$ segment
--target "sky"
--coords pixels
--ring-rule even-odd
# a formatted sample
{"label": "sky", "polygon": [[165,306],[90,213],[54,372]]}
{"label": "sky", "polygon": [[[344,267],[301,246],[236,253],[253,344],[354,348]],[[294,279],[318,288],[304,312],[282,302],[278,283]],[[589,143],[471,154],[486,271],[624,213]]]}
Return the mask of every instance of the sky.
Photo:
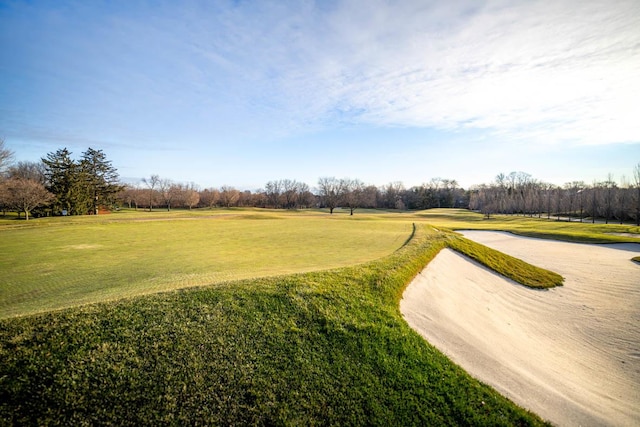
{"label": "sky", "polygon": [[78,157],[90,147],[103,150],[124,181],[134,183],[150,175],[207,188],[228,185],[255,191],[271,180],[292,179],[316,186],[319,177],[353,178],[378,186],[400,181],[408,188],[437,178],[454,179],[463,187],[492,182],[497,174],[522,171],[539,180],[560,185],[572,181],[632,180],[634,167],[640,163],[640,0],[408,0],[128,1],[0,1],[0,136],[18,161],[35,161],[65,146]]}

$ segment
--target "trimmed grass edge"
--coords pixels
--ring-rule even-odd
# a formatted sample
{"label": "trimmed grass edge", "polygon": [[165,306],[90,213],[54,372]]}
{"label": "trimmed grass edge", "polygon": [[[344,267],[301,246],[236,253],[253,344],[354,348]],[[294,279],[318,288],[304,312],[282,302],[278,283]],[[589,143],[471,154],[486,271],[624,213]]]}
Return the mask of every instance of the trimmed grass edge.
{"label": "trimmed grass edge", "polygon": [[452,249],[476,261],[490,269],[518,283],[531,288],[538,289],[547,289],[563,285],[564,279],[562,276],[556,273],[530,264],[524,261],[465,238],[459,235],[452,235],[448,241],[448,246]]}

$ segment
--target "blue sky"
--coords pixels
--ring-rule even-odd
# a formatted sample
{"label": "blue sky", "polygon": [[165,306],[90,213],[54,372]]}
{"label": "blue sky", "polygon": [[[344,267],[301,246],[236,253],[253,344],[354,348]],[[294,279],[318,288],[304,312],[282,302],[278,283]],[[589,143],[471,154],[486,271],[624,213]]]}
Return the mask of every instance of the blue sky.
{"label": "blue sky", "polygon": [[103,150],[124,179],[134,182],[151,174],[204,187],[228,185],[254,190],[271,180],[289,178],[315,185],[321,176],[358,178],[375,186],[401,180],[408,188],[438,177],[457,180],[463,187],[492,181],[500,172],[523,171],[540,180],[560,184],[575,180],[605,180],[610,172],[618,181],[624,174],[629,181],[640,158],[640,4],[637,0],[453,1],[304,0],[252,1],[0,1],[0,135],[19,160],[36,160],[64,146],[78,155],[89,147]]}

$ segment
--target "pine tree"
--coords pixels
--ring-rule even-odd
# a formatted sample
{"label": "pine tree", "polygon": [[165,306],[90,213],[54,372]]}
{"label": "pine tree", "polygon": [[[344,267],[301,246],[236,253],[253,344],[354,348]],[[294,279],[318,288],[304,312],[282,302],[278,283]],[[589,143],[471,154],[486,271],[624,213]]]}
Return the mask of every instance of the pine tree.
{"label": "pine tree", "polygon": [[55,153],[49,153],[41,160],[45,166],[45,174],[47,182],[47,189],[56,196],[53,206],[54,212],[61,212],[65,211],[71,215],[85,214],[88,196],[82,185],[79,166],[71,157],[71,152],[66,148],[57,150]]}
{"label": "pine tree", "polygon": [[82,154],[82,158],[80,162],[80,168],[82,179],[85,183],[87,191],[91,199],[91,205],[93,213],[97,214],[100,205],[110,205],[114,200],[116,194],[124,188],[118,182],[119,177],[116,169],[106,157],[103,151],[90,148]]}

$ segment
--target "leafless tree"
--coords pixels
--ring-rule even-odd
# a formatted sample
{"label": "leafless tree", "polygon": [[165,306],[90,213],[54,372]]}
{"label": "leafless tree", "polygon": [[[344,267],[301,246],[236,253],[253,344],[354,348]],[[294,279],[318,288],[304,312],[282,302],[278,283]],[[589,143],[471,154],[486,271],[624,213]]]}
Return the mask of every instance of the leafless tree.
{"label": "leafless tree", "polygon": [[217,205],[220,200],[220,193],[218,189],[213,188],[209,188],[204,190],[200,192],[200,203],[210,209]]}
{"label": "leafless tree", "polygon": [[14,153],[6,147],[5,140],[2,138],[0,138],[0,174],[4,172],[5,169],[9,167],[12,162],[14,157]]}
{"label": "leafless tree", "polygon": [[43,184],[35,180],[19,178],[12,178],[4,181],[5,190],[3,193],[7,199],[5,202],[11,209],[20,212],[24,212],[27,221],[30,213],[35,207],[44,206],[52,202],[55,196],[46,189]]}
{"label": "leafless tree", "polygon": [[134,208],[137,210],[139,205],[146,196],[146,191],[131,185],[125,185],[118,195],[118,200],[123,204],[128,205],[129,209]]}
{"label": "leafless tree", "polygon": [[578,205],[580,222],[583,222],[584,213],[587,194],[587,187],[585,183],[579,180],[576,184],[577,184],[579,188],[577,191],[577,203]]}
{"label": "leafless tree", "polygon": [[265,194],[267,198],[268,205],[274,208],[279,208],[281,204],[282,188],[283,185],[281,180],[276,180],[274,181],[270,181],[266,183],[265,188]]}
{"label": "leafless tree", "polygon": [[197,187],[194,183],[185,186],[184,199],[185,205],[191,210],[192,208],[197,206],[200,201],[200,194]]}
{"label": "leafless tree", "polygon": [[180,183],[176,183],[171,185],[170,190],[172,194],[171,205],[175,207],[180,207],[189,208],[190,210],[198,204],[200,200],[200,196],[197,187],[194,183],[184,184]]}
{"label": "leafless tree", "polygon": [[179,193],[179,189],[176,184],[175,184],[169,179],[161,179],[158,183],[158,188],[161,196],[168,211],[170,211],[172,202],[176,197]]}
{"label": "leafless tree", "polygon": [[402,182],[396,181],[397,182],[392,182],[386,185],[383,190],[383,195],[384,203],[386,208],[397,209],[404,210],[407,204],[403,201],[402,196],[405,192],[405,188]]}
{"label": "leafless tree", "polygon": [[44,185],[46,184],[45,165],[41,162],[35,162],[21,161],[8,168],[7,175],[10,178],[17,178],[36,181]]}
{"label": "leafless tree", "polygon": [[321,200],[322,204],[330,210],[330,214],[332,214],[334,210],[338,205],[344,191],[339,180],[334,177],[321,177],[318,182],[318,194]]}
{"label": "leafless tree", "polygon": [[608,173],[607,181],[603,183],[604,187],[603,196],[604,207],[605,223],[608,224],[611,217],[613,213],[613,209],[615,193],[617,188],[617,185],[613,179],[613,175]]}
{"label": "leafless tree", "polygon": [[239,199],[240,195],[239,191],[233,187],[225,185],[221,187],[220,192],[220,201],[224,207],[229,208],[236,205]]}
{"label": "leafless tree", "polygon": [[380,198],[380,192],[378,188],[374,185],[368,185],[363,189],[362,196],[362,208],[378,208],[378,201]]}
{"label": "leafless tree", "polygon": [[296,180],[285,179],[281,181],[282,185],[282,196],[283,204],[284,208],[289,209],[293,209],[297,207],[297,203],[299,194],[299,184]]}
{"label": "leafless tree", "polygon": [[363,205],[363,198],[365,186],[363,182],[357,179],[352,179],[347,178],[340,180],[340,185],[343,189],[343,195],[342,199],[344,206],[350,209],[350,215],[353,215],[354,211],[355,210]]}
{"label": "leafless tree", "polygon": [[257,207],[264,206],[264,201],[261,193],[252,193],[249,189],[244,191],[239,191],[239,195],[237,203],[237,206],[244,207]]}
{"label": "leafless tree", "polygon": [[[573,181],[565,184],[565,191],[566,213],[570,222],[575,213],[574,209],[579,202],[578,201],[580,192],[583,186],[583,183],[578,181]],[[580,213],[580,217],[582,217],[582,211]]]}
{"label": "leafless tree", "polygon": [[633,195],[633,202],[635,213],[635,217],[636,225],[640,227],[640,162],[635,167],[633,171],[634,188]]}
{"label": "leafless tree", "polygon": [[302,208],[307,208],[311,207],[315,205],[315,197],[306,183],[299,183],[298,188],[298,196],[297,198],[298,202],[298,206]]}
{"label": "leafless tree", "polygon": [[625,176],[623,175],[620,181],[620,186],[617,190],[615,199],[615,203],[617,207],[616,212],[620,225],[627,219],[628,205],[630,201],[628,195],[629,197],[629,191],[630,189],[629,184]]}
{"label": "leafless tree", "polygon": [[160,184],[160,177],[157,175],[151,175],[149,179],[143,178],[142,183],[146,185],[149,191],[148,190],[149,211],[151,212],[153,207],[155,192]]}

